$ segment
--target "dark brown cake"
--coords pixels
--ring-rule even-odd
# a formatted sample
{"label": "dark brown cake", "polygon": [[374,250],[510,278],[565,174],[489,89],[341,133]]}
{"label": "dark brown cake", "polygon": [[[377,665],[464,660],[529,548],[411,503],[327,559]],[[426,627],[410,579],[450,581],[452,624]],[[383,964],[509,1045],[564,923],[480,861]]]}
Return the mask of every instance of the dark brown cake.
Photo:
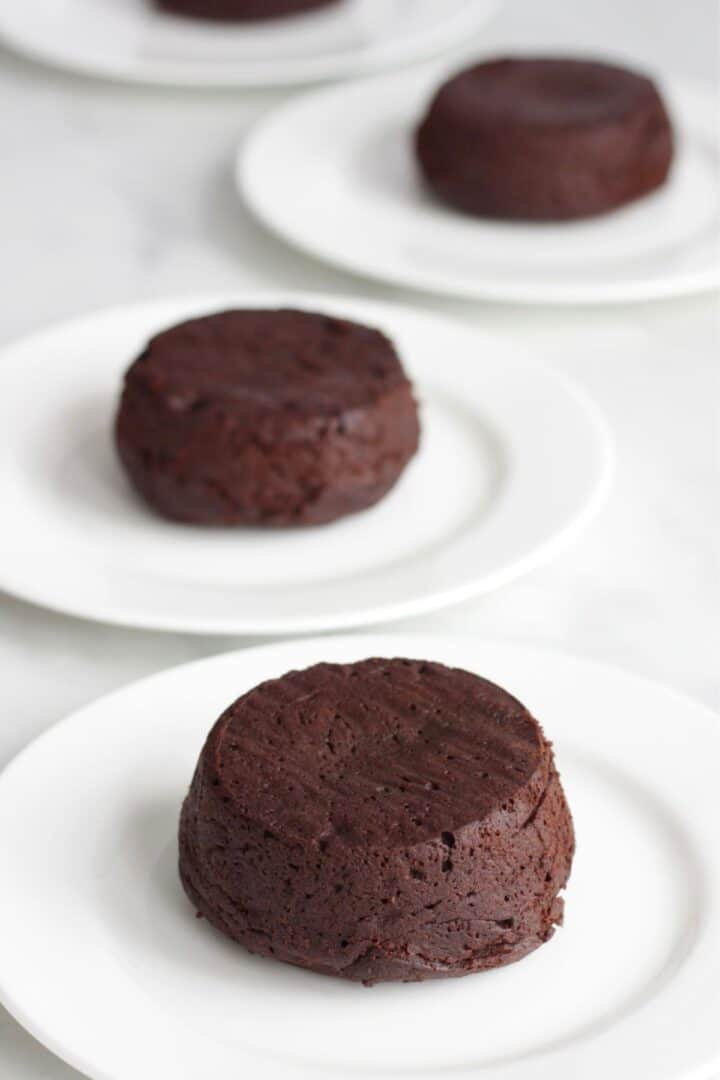
{"label": "dark brown cake", "polygon": [[338,3],[340,0],[154,0],[155,5],[165,11],[175,14],[210,20],[231,21],[255,21],[293,15]]}
{"label": "dark brown cake", "polygon": [[411,388],[391,342],[376,330],[338,318],[292,310],[227,312],[189,321],[157,335],[128,371],[116,423],[116,438],[119,455],[134,485],[155,510],[172,519],[202,524],[297,525],[324,523],[375,504],[395,483],[418,446],[419,420]]}
{"label": "dark brown cake", "polygon": [[471,215],[514,219],[561,220],[597,214],[617,208],[658,188],[666,180],[673,155],[672,129],[662,99],[651,80],[625,69],[603,63],[566,59],[504,59],[483,63],[461,72],[439,89],[417,133],[416,146],[421,169],[430,187],[441,199]]}
{"label": "dark brown cake", "polygon": [[188,898],[213,926],[254,952],[319,972],[371,983],[463,975],[514,962],[548,940],[562,918],[563,902],[558,895],[568,880],[574,848],[573,827],[549,745],[536,721],[519,702],[497,686],[465,671],[421,661],[373,659],[346,665],[323,664],[264,683],[235,702],[216,723],[205,744],[180,819],[180,873]]}

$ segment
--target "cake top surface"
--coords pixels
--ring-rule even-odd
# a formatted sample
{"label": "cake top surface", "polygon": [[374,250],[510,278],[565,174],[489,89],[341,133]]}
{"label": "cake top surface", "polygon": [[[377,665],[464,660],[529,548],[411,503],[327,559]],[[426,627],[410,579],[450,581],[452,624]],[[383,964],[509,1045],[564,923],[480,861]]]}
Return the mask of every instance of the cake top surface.
{"label": "cake top surface", "polygon": [[337,838],[346,845],[409,846],[443,836],[504,806],[534,775],[548,749],[540,728],[527,710],[504,690],[470,673],[435,663],[402,659],[371,659],[347,665],[321,664],[260,685],[230,707],[212,730],[204,753],[212,781],[238,812],[264,824],[271,834],[301,841]]}
{"label": "cake top surface", "polygon": [[144,383],[153,393],[166,397],[169,407],[181,411],[216,401],[244,411],[288,409],[301,413],[330,414],[366,406],[391,389],[408,383],[392,343],[379,331],[344,319],[288,309],[276,310],[231,310],[186,321],[155,336],[129,370],[126,379]]}
{"label": "cake top surface", "polygon": [[490,122],[569,126],[601,122],[621,121],[638,108],[657,98],[655,87],[648,78],[624,68],[596,61],[562,58],[509,58],[489,61],[463,70],[442,86],[436,100],[452,109],[455,122],[472,124],[484,119]]}

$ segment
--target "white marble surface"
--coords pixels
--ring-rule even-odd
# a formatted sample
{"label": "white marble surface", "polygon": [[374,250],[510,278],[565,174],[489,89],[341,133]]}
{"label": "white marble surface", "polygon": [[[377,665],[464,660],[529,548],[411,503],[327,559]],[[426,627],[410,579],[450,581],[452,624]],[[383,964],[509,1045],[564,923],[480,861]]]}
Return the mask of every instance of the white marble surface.
{"label": "white marble surface", "polygon": [[[61,318],[110,304],[215,288],[277,286],[395,297],[520,335],[531,342],[539,361],[550,361],[580,382],[606,410],[617,439],[620,467],[611,500],[590,531],[561,559],[493,595],[438,615],[404,623],[403,630],[465,632],[538,641],[628,667],[720,707],[720,485],[718,423],[720,322],[717,296],[602,310],[553,311],[442,303],[383,289],[313,263],[265,235],[236,202],[230,180],[231,153],[251,120],[285,93],[186,93],[128,88],[54,73],[0,52],[1,233],[0,264],[4,285],[0,319],[0,340],[5,341]],[[140,633],[81,623],[0,596],[1,705],[0,765],[48,725],[93,697],[151,671],[245,643],[237,640]],[[718,8],[715,0],[584,0],[509,0],[476,48],[564,46],[633,58],[658,71],[688,75],[718,84]],[[77,1075],[36,1044],[0,1009],[0,1077],[16,1080],[66,1080]]]}

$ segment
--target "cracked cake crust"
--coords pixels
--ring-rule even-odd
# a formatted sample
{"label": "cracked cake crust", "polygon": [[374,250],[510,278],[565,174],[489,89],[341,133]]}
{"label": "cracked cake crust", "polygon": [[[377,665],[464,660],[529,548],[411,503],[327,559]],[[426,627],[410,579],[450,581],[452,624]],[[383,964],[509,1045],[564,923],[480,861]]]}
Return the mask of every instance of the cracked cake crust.
{"label": "cracked cake crust", "polygon": [[559,895],[568,880],[574,847],[572,822],[547,740],[531,714],[504,690],[465,671],[423,661],[372,659],[349,665],[321,664],[260,685],[229,707],[210,732],[182,810],[180,828],[180,875],[188,898],[213,926],[254,952],[319,972],[371,983],[462,975],[514,962],[548,940],[562,919],[563,902]]}

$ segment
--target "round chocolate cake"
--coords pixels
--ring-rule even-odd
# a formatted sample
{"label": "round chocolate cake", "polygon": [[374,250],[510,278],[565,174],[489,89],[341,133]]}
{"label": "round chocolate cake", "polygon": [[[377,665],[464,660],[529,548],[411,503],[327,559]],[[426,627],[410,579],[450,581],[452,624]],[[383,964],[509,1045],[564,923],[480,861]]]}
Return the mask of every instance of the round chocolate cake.
{"label": "round chocolate cake", "polygon": [[391,342],[381,332],[343,319],[293,310],[238,310],[188,321],[156,336],[128,370],[115,426],[118,453],[135,487],[155,510],[171,519],[202,524],[284,526],[324,523],[375,504],[395,483],[419,445],[419,420],[412,390]]}
{"label": "round chocolate cake", "polygon": [[338,3],[340,0],[153,0],[156,6],[167,12],[179,15],[211,20],[228,21],[257,21],[297,14]]}
{"label": "round chocolate cake", "polygon": [[602,213],[617,208],[658,188],[667,178],[673,154],[672,128],[661,97],[651,80],[631,71],[604,63],[565,59],[503,59],[479,64],[460,73],[439,89],[416,135],[417,154],[426,182],[441,199],[467,213],[487,217],[536,220],[564,220]]}
{"label": "round chocolate cake", "polygon": [[373,659],[345,665],[322,664],[261,684],[234,703],[217,722],[206,741],[180,818],[180,876],[191,903],[212,925],[253,952],[316,971],[369,983],[464,975],[516,961],[549,939],[562,919],[563,901],[558,895],[568,880],[574,848],[572,822],[549,745],[536,721],[521,704],[498,686],[465,671],[422,661]]}

